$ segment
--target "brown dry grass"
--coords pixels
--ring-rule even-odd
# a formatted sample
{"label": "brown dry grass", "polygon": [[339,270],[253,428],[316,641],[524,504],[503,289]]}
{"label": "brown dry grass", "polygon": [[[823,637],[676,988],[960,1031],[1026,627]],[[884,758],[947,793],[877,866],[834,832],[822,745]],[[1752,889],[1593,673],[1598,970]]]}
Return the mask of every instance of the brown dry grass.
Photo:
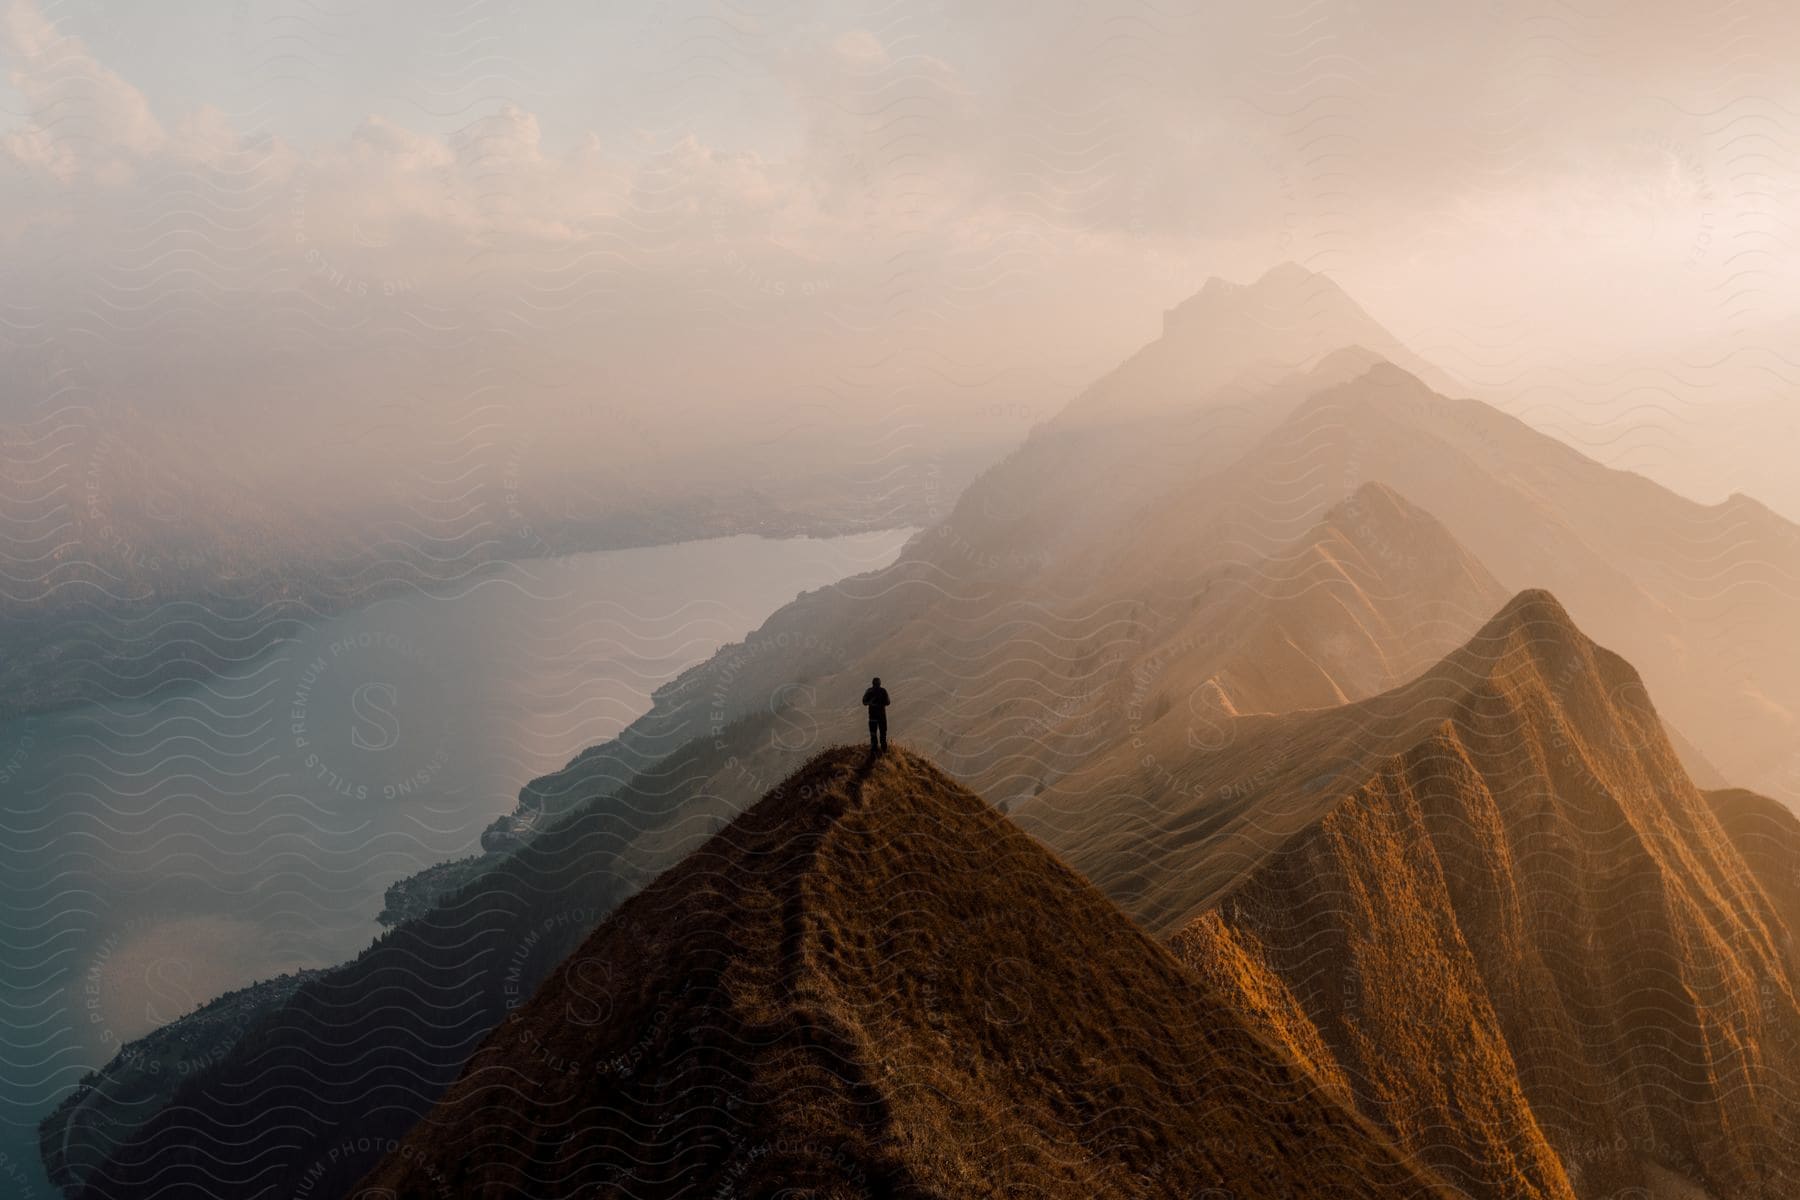
{"label": "brown dry grass", "polygon": [[1443,1193],[1287,1055],[1271,1047],[1085,881],[930,764],[899,749],[872,761],[858,750],[825,753],[613,916],[485,1045],[446,1099],[368,1181],[407,1196],[529,1194],[536,1196],[800,1195],[1190,1197],[1221,1187],[1233,1195],[1424,1196]]}
{"label": "brown dry grass", "polygon": [[[1210,911],[1175,937],[1177,952],[1327,1078],[1343,1078],[1358,1106],[1422,1159],[1475,1195],[1609,1197],[1674,1173],[1721,1197],[1789,1197],[1800,1187],[1800,1107],[1789,1085],[1800,1065],[1800,1015],[1786,963],[1786,926],[1708,803],[1686,778],[1631,667],[1582,636],[1550,596],[1523,594],[1462,651],[1420,684],[1364,705],[1285,722],[1282,780],[1306,779],[1330,764],[1344,773],[1274,826],[1298,831],[1268,838],[1279,804],[1267,794],[1247,807],[1233,878]],[[1794,823],[1740,795],[1716,800],[1744,841],[1792,869]],[[1218,889],[1217,880],[1193,879],[1189,893]]]}

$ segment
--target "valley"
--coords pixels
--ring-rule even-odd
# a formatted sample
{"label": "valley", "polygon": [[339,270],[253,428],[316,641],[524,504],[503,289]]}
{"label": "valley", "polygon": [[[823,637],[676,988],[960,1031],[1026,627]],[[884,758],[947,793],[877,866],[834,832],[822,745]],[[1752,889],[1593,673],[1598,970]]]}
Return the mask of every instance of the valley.
{"label": "valley", "polygon": [[[1188,1003],[1303,1082],[1310,1117],[1347,1132],[1321,1163],[1402,1162],[1418,1194],[1598,1198],[1680,1184],[1716,1199],[1787,1195],[1794,1173],[1790,861],[1776,813],[1792,793],[1800,542],[1792,525],[1745,500],[1707,508],[1591,460],[1483,404],[1449,395],[1328,278],[1285,267],[1250,285],[1213,284],[1166,321],[1164,336],[1034,432],[886,565],[794,599],[745,636],[663,684],[641,718],[527,786],[504,844],[439,888],[363,955],[303,984],[92,1167],[80,1197],[226,1172],[233,1188],[347,1194],[365,1174],[405,1195],[430,1195],[459,1121],[515,1121],[478,1083],[516,1022],[585,978],[569,957],[595,936],[601,981],[662,978],[688,1014],[644,1033],[627,1016],[533,1042],[563,1071],[667,1047],[674,1071],[703,1012],[756,1002],[747,993],[682,991],[694,965],[640,968],[625,913],[651,895],[681,906],[709,887],[703,861],[759,826],[752,805],[860,736],[854,698],[876,673],[892,692],[898,770],[965,788],[1075,871],[1179,965]],[[844,1093],[830,1140],[863,1129],[848,1162],[814,1156],[807,1177],[873,1171],[935,1196],[958,1171],[998,1169],[947,1131],[924,1139],[950,1158],[913,1157],[879,1081]],[[1122,1182],[1153,1160],[1086,1149],[1055,1179],[1078,1194],[1176,1194],[1226,1167],[1188,1160],[1146,1191]],[[819,1069],[803,1051],[716,1086],[758,1096],[746,1138],[786,1126],[781,1105]],[[560,1156],[553,1137],[521,1161],[551,1189],[592,1185],[601,1160]],[[697,1129],[668,1146],[715,1183],[741,1168]],[[1005,1042],[981,1044],[1015,1095],[1061,1094],[1071,1083],[1012,1073]],[[879,1008],[906,1022],[930,1017],[883,981]],[[236,1122],[249,1110],[306,1112],[299,1129]],[[1101,1030],[1129,1019],[1105,1007],[1054,1018]],[[841,898],[830,919],[869,922],[871,898]],[[602,986],[599,1013],[657,1011]],[[823,801],[785,818],[809,829],[842,806]],[[556,1093],[572,1113],[626,1093]],[[1109,1091],[1079,1102],[1084,1119],[1128,1101]],[[657,1195],[688,1177],[662,1154]],[[372,1139],[366,1153],[332,1154],[353,1133]],[[179,1148],[220,1144],[238,1166]],[[859,1034],[839,1052],[868,1069]],[[872,849],[861,870],[900,869]],[[920,904],[943,899],[926,871]],[[781,987],[825,987],[806,973]]]}

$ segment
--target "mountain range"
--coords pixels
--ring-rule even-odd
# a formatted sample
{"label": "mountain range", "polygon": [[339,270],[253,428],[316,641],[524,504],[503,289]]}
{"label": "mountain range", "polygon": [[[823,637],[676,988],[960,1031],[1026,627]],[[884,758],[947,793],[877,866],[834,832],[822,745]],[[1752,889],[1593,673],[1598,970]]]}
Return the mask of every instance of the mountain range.
{"label": "mountain range", "polygon": [[[1535,590],[1511,600],[1473,639],[1416,680],[1365,702],[1255,722],[1228,749],[1194,764],[1201,786],[1126,793],[1157,816],[1088,810],[1089,837],[1063,837],[1097,881],[1158,878],[1183,900],[1150,904],[1142,926],[976,797],[912,754],[838,750],[821,755],[617,911],[488,1040],[447,1095],[366,1182],[398,1194],[671,1195],[798,1186],[894,1195],[1195,1195],[1210,1187],[1274,1194],[1554,1197],[1641,1195],[1782,1196],[1800,1179],[1800,1102],[1791,1089],[1800,1031],[1783,913],[1737,846],[1752,838],[1792,877],[1794,826],[1745,792],[1711,801],[1689,782],[1630,666],[1581,634],[1552,595]],[[1235,787],[1249,761],[1281,764],[1250,789]],[[1138,930],[1176,924],[1166,949]],[[1741,814],[1735,841],[1718,813]],[[1168,920],[1192,896],[1199,914]]]}
{"label": "mountain range", "polygon": [[819,756],[609,918],[485,1043],[447,1095],[364,1184],[400,1195],[668,1196],[697,1195],[1071,1196],[1208,1195],[1208,1188],[1380,1197],[1448,1195],[1363,1120],[1320,1088],[1307,1069],[1207,995],[1165,947],[1145,935],[1085,880],[928,762],[900,750],[878,757],[845,748]]}
{"label": "mountain range", "polygon": [[[990,1172],[1019,1166],[1049,1194],[1187,1195],[1258,1179],[1251,1194],[1356,1194],[1348,1171],[1391,1188],[1483,1196],[1788,1196],[1795,1178],[1792,939],[1800,833],[1784,805],[1800,787],[1800,531],[1746,498],[1707,507],[1595,462],[1485,403],[1461,398],[1324,277],[1290,265],[1249,286],[1213,285],[1166,317],[1163,335],[988,471],[889,568],[796,598],[748,638],[674,681],[624,735],[526,788],[507,837],[355,961],[300,984],[140,1123],[44,1134],[55,1177],[76,1195],[111,1198],[191,1185],[246,1194],[347,1195],[365,1173],[404,1195],[530,1179],[546,1193],[603,1182],[620,1195],[668,1195],[685,1180],[751,1191],[788,1168],[753,1148],[791,1128],[853,1141],[857,1170],[886,1172],[898,1195],[1005,1194]],[[926,999],[881,970],[889,950],[910,970],[1023,948],[997,930],[939,929],[959,904],[999,906],[1086,951],[1021,955],[1024,993],[1049,996],[1090,965],[1146,990],[1141,1012],[1099,983],[1004,1038],[982,1025],[979,980]],[[600,1147],[657,1144],[629,1115],[665,1102],[638,1092],[690,1063],[742,1127],[672,1122],[665,1147],[637,1160],[540,1142],[581,1115]],[[874,673],[891,689],[901,754],[858,783],[845,755],[813,756],[856,732],[855,696]],[[608,972],[643,984],[605,1020],[554,1029],[544,1013]],[[1185,1129],[1191,1105],[1256,1125],[1173,1153],[1124,1143]],[[933,848],[911,819],[1015,863],[1026,905],[1000,880],[965,880],[954,838]],[[822,952],[811,938],[905,930],[916,907],[921,945]],[[896,869],[905,867],[905,907],[853,891],[845,876]],[[515,1130],[475,1176],[448,1160],[487,1126]],[[1269,1080],[1267,1105],[1204,1099],[1212,1076]],[[848,829],[883,848],[840,861],[793,848]],[[776,908],[805,896],[801,958],[781,959]],[[1250,1151],[1284,1128],[1320,1155],[1273,1166]],[[644,1071],[613,1083],[584,1070],[645,1039]],[[536,1032],[575,1078],[560,1080],[506,1038]],[[1031,1049],[1074,1032],[1075,1069],[1048,1070]],[[506,1109],[497,1069],[546,1106]],[[809,1165],[823,1189],[850,1187],[829,1154]],[[638,1191],[596,1173],[661,1171]],[[815,1128],[794,1107],[810,1087],[824,1104]],[[655,928],[695,930],[694,959]],[[869,793],[884,798],[896,824],[870,824]],[[771,951],[732,958],[735,938]]]}

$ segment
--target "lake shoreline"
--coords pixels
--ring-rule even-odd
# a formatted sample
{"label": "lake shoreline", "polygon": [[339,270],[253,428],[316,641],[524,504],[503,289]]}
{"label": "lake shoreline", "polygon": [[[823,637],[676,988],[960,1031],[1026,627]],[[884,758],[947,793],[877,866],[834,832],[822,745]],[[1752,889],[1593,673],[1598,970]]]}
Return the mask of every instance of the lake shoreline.
{"label": "lake shoreline", "polygon": [[[35,1046],[0,1045],[9,1085],[0,1091],[0,1154],[38,1158],[37,1123],[55,1111],[80,1115],[77,1139],[91,1135],[98,1101],[67,1102],[71,1088],[89,1090],[151,1055],[205,1063],[281,989],[270,982],[350,960],[458,873],[485,860],[479,835],[498,818],[517,812],[524,787],[613,739],[654,706],[654,691],[750,633],[796,594],[885,566],[917,532],[905,525],[847,536],[740,533],[502,563],[436,588],[402,587],[346,612],[302,622],[205,682],[7,719],[0,742],[25,746],[4,790],[7,822],[22,833],[0,855],[25,904],[47,906],[53,917],[36,945],[15,947],[5,965],[21,1000],[51,1015]],[[187,1019],[204,1010],[231,1016],[206,1033]],[[89,899],[72,907],[55,899],[71,886]],[[136,1072],[129,1094],[152,1087]]]}
{"label": "lake shoreline", "polygon": [[[210,591],[163,598],[148,607],[98,607],[86,614],[61,609],[40,615],[16,615],[0,620],[0,643],[10,651],[0,662],[0,722],[29,717],[47,717],[83,705],[122,700],[148,700],[169,689],[214,679],[247,657],[266,653],[312,626],[391,598],[442,597],[531,562],[556,563],[588,554],[657,549],[748,536],[770,541],[825,540],[923,528],[918,523],[783,522],[770,529],[748,528],[693,533],[662,540],[635,540],[478,560],[453,578],[397,578],[376,582],[353,594],[324,589],[275,601],[253,601],[247,595]],[[169,621],[191,622],[190,607],[219,619],[224,627],[214,631],[232,652],[208,657],[205,644],[184,646],[185,658],[161,667],[129,652],[146,635],[132,626],[156,624],[156,614],[165,613]],[[9,643],[13,639],[47,631],[48,636],[31,639],[54,648],[83,643],[110,668],[104,678],[82,673],[83,660],[62,652],[48,655],[55,671]],[[122,660],[141,668],[126,678],[142,686],[121,686],[121,677],[109,666]],[[62,680],[65,692],[33,700],[40,688],[56,686]]]}

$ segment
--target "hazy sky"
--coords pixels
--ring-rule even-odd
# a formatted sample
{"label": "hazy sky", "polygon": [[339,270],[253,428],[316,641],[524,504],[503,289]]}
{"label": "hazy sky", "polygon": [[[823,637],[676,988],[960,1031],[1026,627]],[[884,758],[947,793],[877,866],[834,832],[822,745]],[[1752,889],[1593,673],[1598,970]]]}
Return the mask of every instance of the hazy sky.
{"label": "hazy sky", "polygon": [[[1330,274],[1403,340],[1489,398],[1613,463],[1652,473],[1707,501],[1743,489],[1800,518],[1793,383],[1800,378],[1795,119],[1800,117],[1800,6],[1752,1],[1721,9],[1678,4],[1188,3],[351,3],[6,1],[0,100],[0,252],[7,354],[58,353],[83,419],[188,420],[222,445],[258,444],[264,465],[350,461],[353,450],[439,434],[509,444],[557,430],[567,451],[625,437],[640,459],[687,450],[808,448],[848,436],[873,461],[902,444],[1014,437],[1158,330],[1160,312],[1217,275],[1246,280],[1286,258]],[[28,424],[56,410],[24,372],[0,399],[0,419]]]}

